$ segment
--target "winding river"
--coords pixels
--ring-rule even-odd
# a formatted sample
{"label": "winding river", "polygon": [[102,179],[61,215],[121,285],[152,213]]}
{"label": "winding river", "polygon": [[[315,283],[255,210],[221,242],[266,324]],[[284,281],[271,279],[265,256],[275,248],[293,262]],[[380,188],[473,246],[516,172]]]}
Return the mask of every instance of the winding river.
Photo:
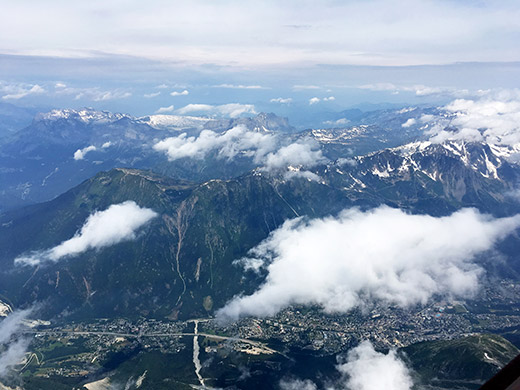
{"label": "winding river", "polygon": [[200,373],[201,367],[201,363],[199,357],[200,347],[198,341],[198,325],[199,321],[198,320],[194,320],[194,326],[193,349],[193,361],[195,368],[195,373],[199,381],[202,388],[206,388],[203,377],[202,377]]}

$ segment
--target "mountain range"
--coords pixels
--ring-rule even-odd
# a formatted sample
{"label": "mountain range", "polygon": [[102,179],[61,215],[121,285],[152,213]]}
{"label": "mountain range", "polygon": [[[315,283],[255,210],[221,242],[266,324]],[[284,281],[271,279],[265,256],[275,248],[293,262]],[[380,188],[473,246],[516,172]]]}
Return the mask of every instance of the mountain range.
{"label": "mountain range", "polygon": [[[182,321],[213,317],[234,298],[251,295],[267,282],[266,268],[245,268],[241,262],[290,222],[335,219],[345,210],[371,210],[382,206],[402,210],[409,215],[445,217],[466,207],[478,210],[486,219],[510,217],[520,213],[518,186],[520,175],[516,147],[458,140],[432,142],[420,117],[444,114],[435,108],[411,108],[368,113],[350,112],[352,121],[347,125],[296,132],[286,119],[264,113],[251,118],[225,119],[155,115],[140,118],[92,110],[56,110],[36,116],[31,125],[7,136],[0,145],[0,300],[4,308],[26,308],[38,301],[40,319],[60,323],[106,319]],[[418,383],[435,382],[441,389],[456,385],[467,389],[487,378],[519,351],[502,337],[485,335],[464,338],[447,335],[445,340],[431,340],[402,347],[399,356],[413,368]],[[517,305],[512,297],[508,304],[488,304],[493,294],[486,291],[499,281],[513,285],[520,277],[519,237],[513,233],[496,245],[501,257],[487,250],[477,258],[486,275],[482,279],[484,293],[465,304],[455,304],[462,311],[461,318],[476,329],[491,329],[478,313],[504,312],[504,316],[516,315]],[[313,340],[303,349],[284,348],[280,355],[265,362],[247,362],[263,374],[240,379],[243,359],[232,355],[222,357],[226,368],[217,365],[208,357],[206,369],[216,375],[213,383],[220,386],[239,379],[255,387],[264,374],[273,389],[280,382],[282,370],[305,376],[301,364],[308,359],[317,365],[313,375],[337,378],[331,354],[307,355],[317,342]],[[134,342],[124,346],[129,352],[121,365],[103,362],[103,375],[108,369],[116,379],[128,374],[132,364],[144,372],[166,357],[158,353],[152,358]],[[107,226],[120,219],[137,222],[132,230],[116,235]],[[494,329],[518,346],[515,325]],[[463,364],[458,364],[446,356],[466,353]],[[239,128],[239,134],[252,141],[243,145],[234,134]],[[60,382],[40,382],[35,375],[34,388]],[[208,342],[202,356],[210,356],[214,346]],[[381,315],[361,313],[368,322]],[[318,326],[314,323],[307,329],[312,335]],[[106,233],[94,234],[94,225]],[[153,386],[166,386],[163,378]],[[126,213],[115,215],[114,206]],[[320,372],[323,361],[330,367]],[[440,319],[442,311],[429,317]],[[295,360],[284,361],[286,353]],[[124,222],[117,230],[127,229]]]}

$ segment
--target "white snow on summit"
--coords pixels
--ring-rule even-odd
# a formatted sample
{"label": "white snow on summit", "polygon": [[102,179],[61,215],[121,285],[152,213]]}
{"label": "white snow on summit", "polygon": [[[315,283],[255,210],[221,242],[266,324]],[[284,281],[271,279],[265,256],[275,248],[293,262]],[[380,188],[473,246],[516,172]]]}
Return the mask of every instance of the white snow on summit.
{"label": "white snow on summit", "polygon": [[114,122],[123,118],[132,118],[131,116],[118,113],[113,113],[106,111],[99,111],[88,108],[79,110],[69,109],[55,109],[45,113],[41,113],[37,115],[36,120],[41,120],[54,121],[62,119],[78,119],[86,123],[109,123]]}

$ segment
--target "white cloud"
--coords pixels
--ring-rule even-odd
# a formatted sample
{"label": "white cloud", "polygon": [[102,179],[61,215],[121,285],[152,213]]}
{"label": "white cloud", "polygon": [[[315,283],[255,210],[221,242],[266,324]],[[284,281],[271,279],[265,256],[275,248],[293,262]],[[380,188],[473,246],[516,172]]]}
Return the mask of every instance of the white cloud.
{"label": "white cloud", "polygon": [[104,149],[109,148],[112,144],[112,142],[110,141],[106,141],[108,142],[103,143],[101,147]]}
{"label": "white cloud", "polygon": [[98,249],[116,244],[121,242],[135,239],[137,230],[158,215],[151,209],[139,207],[134,201],[127,201],[122,203],[112,205],[104,211],[97,211],[89,216],[79,231],[71,238],[48,250],[34,252],[27,255],[23,255],[15,259],[15,264],[35,266],[45,261],[58,262],[61,258],[76,256],[90,249]]}
{"label": "white cloud", "polygon": [[265,282],[252,295],[235,297],[223,308],[218,311],[218,317],[224,320],[234,320],[242,316],[270,316],[293,304],[320,305],[325,312],[346,312],[355,307],[364,307],[378,302],[406,307],[418,304],[425,304],[435,294],[450,295],[463,297],[470,296],[477,290],[481,267],[472,261],[476,255],[492,248],[496,242],[510,233],[520,225],[520,215],[511,218],[495,219],[471,209],[464,209],[446,217],[437,218],[426,215],[410,215],[400,210],[382,207],[365,212],[355,209],[345,210],[336,218],[331,217],[307,221],[300,219],[287,221],[260,244],[249,252],[249,256],[263,261],[267,274]]}
{"label": "white cloud", "polygon": [[390,83],[377,83],[373,84],[367,84],[358,86],[358,88],[363,89],[365,89],[375,91],[390,91],[399,90],[400,88],[394,84]]}
{"label": "white cloud", "polygon": [[357,164],[356,160],[352,158],[338,158],[336,162],[337,165],[342,166],[348,166],[355,167]]}
{"label": "white cloud", "polygon": [[98,102],[121,99],[125,99],[131,97],[132,93],[128,91],[118,89],[110,90],[105,90],[98,87],[81,88],[71,87],[64,87],[56,90],[55,93],[58,95],[74,95],[74,100],[79,100],[84,99]]}
{"label": "white cloud", "polygon": [[18,100],[27,96],[32,95],[38,95],[42,94],[46,92],[44,88],[37,84],[31,86],[17,85],[5,85],[1,86],[0,91],[7,93],[1,98],[4,100]]}
{"label": "white cloud", "polygon": [[350,121],[346,118],[341,118],[339,119],[334,121],[330,121],[330,120],[324,122],[324,124],[328,125],[337,126],[342,126],[347,125]]}
{"label": "white cloud", "polygon": [[0,354],[0,379],[12,372],[12,369],[15,365],[20,364],[26,353],[30,343],[30,340],[26,338],[19,338],[19,339],[10,343],[7,348],[4,352]]}
{"label": "white cloud", "polygon": [[416,110],[418,108],[416,107],[406,107],[404,108],[403,108],[397,111],[398,114],[402,114],[412,112]]}
{"label": "white cloud", "polygon": [[185,96],[189,94],[189,91],[185,89],[186,90],[180,91],[182,92],[174,91],[169,94],[172,96]]}
{"label": "white cloud", "polygon": [[[391,350],[386,354],[377,352],[369,341],[364,341],[356,347],[350,350],[348,353],[346,362],[335,366],[340,375],[340,379],[326,387],[327,390],[411,390],[413,386],[411,371],[406,365],[398,356],[395,350]],[[317,390],[318,386],[310,380],[292,379],[294,380],[282,380],[280,383],[281,390]]]}
{"label": "white cloud", "polygon": [[284,179],[289,180],[295,178],[303,178],[308,180],[309,181],[314,181],[319,182],[320,180],[320,176],[319,176],[313,172],[299,168],[294,168],[290,163],[287,171],[284,175]]}
{"label": "white cloud", "polygon": [[191,113],[196,112],[205,112],[211,115],[219,115],[226,116],[231,118],[235,118],[240,116],[244,114],[256,114],[255,107],[251,104],[230,103],[228,104],[221,105],[195,104],[190,104],[176,111],[182,115]]}
{"label": "white cloud", "polygon": [[326,161],[317,143],[311,139],[304,139],[287,145],[281,144],[284,140],[271,133],[262,133],[248,130],[245,126],[240,125],[222,133],[217,133],[210,130],[204,130],[197,136],[189,136],[185,133],[175,137],[169,137],[155,144],[154,149],[167,155],[170,161],[186,158],[204,159],[210,153],[215,152],[217,158],[232,160],[238,156],[251,158],[254,163],[261,167],[261,170],[270,172],[288,170],[286,178],[298,177],[305,177],[312,180],[319,179],[315,174],[302,170],[303,167],[307,168]]}
{"label": "white cloud", "polygon": [[334,101],[335,99],[335,97],[333,96],[328,96],[330,97],[326,97],[319,99],[321,98],[315,97],[313,97],[309,99],[309,104],[311,105],[319,103],[321,101],[326,102],[330,101]]}
{"label": "white cloud", "polygon": [[0,324],[0,346],[4,346],[5,350],[0,355],[0,379],[12,372],[12,368],[21,361],[25,354],[30,343],[30,340],[19,335],[20,330],[22,330],[24,326],[24,322],[33,311],[33,308],[24,310],[16,311],[9,314]]}
{"label": "white cloud", "polygon": [[55,84],[55,88],[58,89],[65,88],[68,86],[64,83],[58,82]]}
{"label": "white cloud", "polygon": [[178,113],[183,115],[186,114],[194,112],[202,112],[211,111],[215,110],[215,106],[206,104],[189,104],[184,107],[180,108],[178,111]]}
{"label": "white cloud", "polygon": [[[431,135],[431,142],[441,142],[448,140],[480,141],[500,145],[507,145],[511,146],[520,143],[520,91],[512,91],[485,96],[477,100],[463,99],[457,99],[443,108],[452,115],[448,118],[438,118],[437,125],[432,127],[427,134]],[[448,131],[445,126],[449,126]]]}
{"label": "white cloud", "polygon": [[12,335],[18,332],[18,331],[22,326],[25,319],[32,313],[33,309],[27,309],[25,310],[16,310],[9,314],[5,319],[0,322],[0,344],[4,344],[8,343]]}
{"label": "white cloud", "polygon": [[[518,24],[520,10],[516,1],[484,2],[475,3],[467,1],[437,2],[426,0],[406,0],[395,4],[385,0],[336,2],[217,2],[205,0],[180,4],[151,0],[144,9],[137,1],[126,4],[102,2],[98,0],[78,6],[51,0],[47,5],[30,2],[9,2],[3,7],[0,16],[0,36],[7,37],[1,48],[3,53],[49,55],[57,55],[69,57],[90,56],[101,53],[139,56],[172,63],[232,65],[247,67],[282,64],[295,65],[298,71],[302,65],[331,64],[405,65],[453,63],[459,61],[518,61],[517,38],[520,28]],[[225,23],[215,20],[215,14],[224,15],[237,23]],[[25,23],[19,23],[18,15],[24,15]],[[98,23],[101,11],[105,22]]]}
{"label": "white cloud", "polygon": [[317,390],[317,386],[312,381],[308,380],[302,380],[297,379],[293,380],[282,380],[280,383],[280,389],[283,390]]}
{"label": "white cloud", "polygon": [[152,93],[144,94],[143,97],[148,99],[156,97],[162,94],[160,93],[162,92],[154,92]]}
{"label": "white cloud", "polygon": [[422,116],[421,114],[420,120],[422,123],[426,123],[430,122],[435,119],[435,116],[430,114],[423,114]]}
{"label": "white cloud", "polygon": [[274,98],[269,101],[272,103],[288,104],[292,103],[293,99],[291,98],[284,98],[280,97],[278,98]]}
{"label": "white cloud", "polygon": [[414,118],[410,118],[400,126],[404,127],[402,128],[407,128],[412,126],[416,124],[416,119]]}
{"label": "white cloud", "polygon": [[322,89],[322,87],[315,85],[295,85],[291,88],[296,91],[309,90],[317,90]]}
{"label": "white cloud", "polygon": [[302,166],[311,167],[326,161],[318,145],[311,140],[302,140],[302,141],[290,144],[291,145],[284,146],[273,152],[269,153],[266,157],[264,165],[264,169],[268,171],[276,170],[290,166]]}
{"label": "white cloud", "polygon": [[400,92],[407,92],[412,93],[418,96],[445,95],[455,97],[460,97],[469,95],[471,93],[466,89],[459,89],[452,87],[432,87],[419,84],[413,85],[397,85],[390,83],[377,83],[373,84],[367,84],[359,86],[357,88],[375,91],[387,91],[396,94]]}
{"label": "white cloud", "polygon": [[230,84],[221,84],[219,85],[215,85],[212,87],[217,88],[236,89],[269,89],[266,87],[264,87],[260,85],[246,85],[238,84],[240,85]]}
{"label": "white cloud", "polygon": [[203,130],[197,137],[193,136],[189,137],[184,133],[176,137],[170,137],[163,140],[154,145],[154,149],[166,153],[170,162],[185,157],[200,159],[205,158],[207,154],[213,151],[218,151],[218,156],[222,158],[232,159],[238,155],[242,155],[253,158],[255,162],[259,162],[266,154],[275,149],[277,141],[275,135],[249,131],[245,126],[238,126],[223,133],[217,133],[210,130]]}
{"label": "white cloud", "polygon": [[348,352],[347,363],[337,366],[337,369],[343,374],[345,383],[345,388],[349,390],[379,390],[384,388],[386,390],[411,390],[413,385],[410,371],[405,364],[397,355],[395,351],[391,350],[386,355],[375,351],[372,345],[369,341],[365,341]]}
{"label": "white cloud", "polygon": [[123,99],[131,97],[133,93],[123,91],[119,91],[102,91],[91,93],[85,93],[83,92],[77,95],[76,95],[75,99],[78,100],[85,97],[92,99],[94,101],[105,101],[119,99]]}
{"label": "white cloud", "polygon": [[73,156],[74,160],[78,161],[79,160],[83,160],[86,154],[89,152],[97,150],[97,149],[94,145],[90,145],[90,146],[80,149],[79,149],[75,152]]}
{"label": "white cloud", "polygon": [[165,107],[161,107],[157,110],[154,112],[157,114],[162,114],[172,112],[174,111],[174,105],[172,105]]}

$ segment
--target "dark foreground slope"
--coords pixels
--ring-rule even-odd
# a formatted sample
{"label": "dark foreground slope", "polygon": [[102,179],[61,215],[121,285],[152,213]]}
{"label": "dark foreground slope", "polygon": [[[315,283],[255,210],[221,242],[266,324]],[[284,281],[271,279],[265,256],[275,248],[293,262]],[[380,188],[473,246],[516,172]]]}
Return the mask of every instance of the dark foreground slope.
{"label": "dark foreground slope", "polygon": [[487,334],[477,334],[457,339],[420,342],[402,349],[409,360],[417,376],[424,385],[429,385],[433,388],[472,388],[477,389],[483,382],[494,375],[520,353],[519,349],[500,336]]}
{"label": "dark foreground slope", "polygon": [[[474,144],[452,152],[454,146],[426,145],[405,153],[400,149],[389,149],[345,163],[339,162],[317,167],[313,172],[319,176],[318,180],[280,175],[269,175],[257,170],[231,180],[213,180],[199,185],[156,175],[146,171],[126,169],[116,169],[99,174],[52,201],[0,215],[0,239],[1,255],[0,293],[2,299],[17,307],[40,301],[48,302],[48,316],[67,310],[81,316],[154,316],[176,318],[210,314],[236,294],[251,292],[261,281],[261,277],[251,272],[246,273],[233,263],[288,219],[302,216],[310,218],[333,215],[348,207],[370,208],[383,204],[406,209],[411,212],[446,215],[462,207],[475,207],[490,214],[505,215],[518,211],[517,200],[506,195],[513,189],[519,174],[518,168],[497,157],[486,145]],[[153,209],[160,215],[142,230],[135,239],[98,250],[89,250],[77,256],[33,267],[14,266],[13,260],[21,254],[52,247],[72,237],[91,213],[128,200],[135,201],[139,206]],[[511,255],[511,261],[501,265],[501,271],[514,276],[518,271],[514,242],[506,242],[506,252]],[[478,163],[481,159],[492,160],[494,165]]]}
{"label": "dark foreground slope", "polygon": [[[298,214],[317,216],[336,212],[350,201],[335,190],[329,191],[322,185],[305,181],[283,182],[276,184],[259,175],[250,175],[229,181],[211,181],[202,185],[195,185],[156,176],[144,171],[117,169],[99,175],[50,202],[1,215],[0,244],[2,248],[2,297],[17,306],[50,298],[53,304],[48,313],[57,313],[68,307],[90,315],[153,315],[170,316],[203,314],[223,304],[235,294],[249,287],[231,261],[242,256],[285,220]],[[122,243],[96,251],[90,250],[76,257],[34,267],[13,266],[13,258],[29,251],[50,248],[71,237],[91,213],[128,200],[134,200],[139,206],[151,208],[160,214],[138,236],[136,240]]]}

